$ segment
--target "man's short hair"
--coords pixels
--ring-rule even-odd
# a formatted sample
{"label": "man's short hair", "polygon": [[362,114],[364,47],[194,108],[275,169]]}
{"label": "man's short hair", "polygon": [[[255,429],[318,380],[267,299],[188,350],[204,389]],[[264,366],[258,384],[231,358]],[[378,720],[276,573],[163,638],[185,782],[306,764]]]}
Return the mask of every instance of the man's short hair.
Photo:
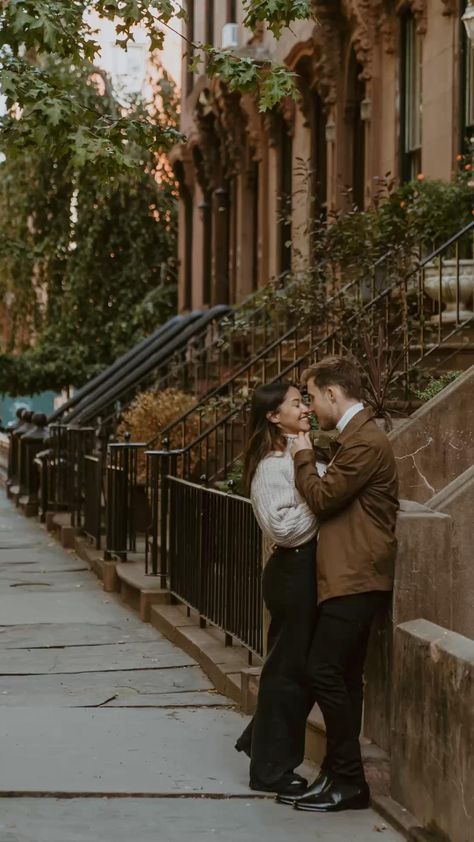
{"label": "man's short hair", "polygon": [[302,385],[306,386],[309,380],[313,380],[316,386],[321,389],[331,386],[339,386],[345,393],[347,397],[352,399],[361,400],[362,392],[362,386],[361,375],[358,363],[354,358],[347,356],[328,356],[316,363],[308,367],[302,374]]}

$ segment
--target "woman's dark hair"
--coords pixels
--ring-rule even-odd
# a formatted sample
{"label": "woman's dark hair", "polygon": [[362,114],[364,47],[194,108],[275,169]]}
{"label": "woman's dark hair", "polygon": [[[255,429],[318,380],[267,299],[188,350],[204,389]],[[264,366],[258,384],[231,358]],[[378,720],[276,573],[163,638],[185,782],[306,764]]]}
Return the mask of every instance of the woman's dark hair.
{"label": "woman's dark hair", "polygon": [[286,440],[283,434],[276,425],[267,419],[267,413],[277,412],[284,400],[292,384],[287,382],[281,382],[261,386],[256,389],[252,396],[249,426],[249,440],[244,455],[244,463],[242,481],[242,486],[245,494],[249,497],[252,480],[259,463],[267,454],[275,450],[286,450]]}

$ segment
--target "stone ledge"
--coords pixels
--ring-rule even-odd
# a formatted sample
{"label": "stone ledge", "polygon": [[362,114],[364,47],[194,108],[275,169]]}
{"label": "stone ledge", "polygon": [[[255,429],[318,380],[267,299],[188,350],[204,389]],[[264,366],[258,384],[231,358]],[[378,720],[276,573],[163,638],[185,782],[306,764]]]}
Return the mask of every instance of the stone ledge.
{"label": "stone ledge", "polygon": [[158,577],[145,574],[145,563],[135,562],[119,562],[114,565],[118,585],[117,589],[123,602],[138,612],[142,620],[150,622],[150,608],[154,605],[168,605],[170,601],[169,591],[160,586]]}
{"label": "stone ledge", "polygon": [[88,564],[90,568],[103,583],[104,592],[115,592],[119,589],[118,580],[116,574],[116,562],[104,560],[103,554],[100,550],[96,550],[87,538],[81,535],[75,535],[74,548],[77,555]]}
{"label": "stone ledge", "polygon": [[421,838],[418,834],[422,829],[414,816],[407,810],[389,796],[385,795],[372,795],[372,801],[373,807],[397,830],[404,835],[409,840],[413,840],[413,842],[421,842]]}
{"label": "stone ledge", "polygon": [[242,671],[247,669],[249,665],[248,650],[238,644],[226,647],[224,634],[213,627],[201,628],[197,616],[189,616],[185,607],[174,605],[153,605],[150,610],[150,621],[153,626],[197,661],[221,694],[227,695],[240,705],[242,693]]}

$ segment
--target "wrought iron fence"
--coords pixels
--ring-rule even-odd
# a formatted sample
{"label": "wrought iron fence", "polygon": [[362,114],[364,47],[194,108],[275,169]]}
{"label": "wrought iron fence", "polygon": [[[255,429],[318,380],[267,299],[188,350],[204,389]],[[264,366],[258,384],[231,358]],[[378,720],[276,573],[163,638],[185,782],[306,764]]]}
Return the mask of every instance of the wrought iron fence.
{"label": "wrought iron fence", "polygon": [[84,533],[94,541],[96,549],[101,549],[102,530],[103,492],[103,458],[101,454],[86,454],[84,457],[84,482],[85,486],[83,528]]}
{"label": "wrought iron fence", "polygon": [[[247,647],[250,653],[263,654],[263,611],[261,585],[262,555],[262,543],[261,534],[249,500],[191,483],[163,472],[163,466],[173,467],[171,455],[165,455],[158,469],[167,489],[162,488],[162,498],[167,498],[166,508],[161,510],[161,519],[152,521],[151,537],[156,546],[160,545],[162,566],[160,572],[163,579],[167,572],[170,591],[179,601],[198,612],[202,625],[209,623],[224,630],[228,646],[235,640]],[[159,465],[158,453],[151,461]]]}
{"label": "wrought iron fence", "polygon": [[94,427],[88,427],[64,426],[59,424],[50,425],[50,437],[52,456],[47,460],[50,474],[48,483],[49,487],[49,494],[53,508],[58,509],[64,508],[71,513],[71,525],[81,528],[83,521],[84,502],[86,497],[84,456],[94,453],[96,440]]}
{"label": "wrought iron fence", "polygon": [[[472,258],[472,241],[474,222],[408,271],[388,284],[373,281],[372,288],[373,297],[366,302],[359,286],[350,284],[336,294],[342,304],[329,313],[326,321],[316,333],[310,326],[305,335],[298,327],[291,330],[240,370],[239,376],[262,382],[272,382],[283,379],[298,381],[304,368],[329,354],[353,353],[362,362],[364,358],[363,331],[374,346],[378,344],[380,324],[384,328],[383,332],[386,354],[394,352],[399,358],[399,368],[394,379],[396,397],[406,400],[412,385],[418,378],[425,360],[434,365],[437,350],[452,353],[463,349],[463,332],[474,324],[474,316],[465,303],[474,286],[474,262]],[[179,476],[194,479],[204,476],[208,482],[223,476],[242,452],[249,402],[243,397],[237,404],[222,412],[214,423],[209,423],[196,437],[185,437],[186,427],[182,426],[182,439],[177,463]],[[191,410],[183,420],[189,424],[189,419],[204,411],[203,406]],[[436,285],[432,281],[433,271],[436,276]],[[445,306],[451,300],[450,310]]]}
{"label": "wrought iron fence", "polygon": [[[185,360],[177,360],[175,365],[171,364],[168,370],[156,384],[156,389],[161,390],[169,386],[179,385],[183,389],[191,391],[197,397],[202,397],[229,378],[240,366],[242,359],[253,357],[295,323],[295,314],[286,310],[274,311],[265,300],[257,304],[258,293],[253,293],[248,299],[221,320],[211,325],[206,335],[197,336],[188,347]],[[274,282],[275,287],[284,287],[287,283],[287,273],[283,273]]]}
{"label": "wrought iron fence", "polygon": [[[106,480],[106,544],[105,555],[109,558],[113,556],[126,560],[128,553],[137,551],[137,537],[139,533],[145,534],[149,523],[148,505],[145,490],[145,451],[147,447],[146,443],[126,442],[110,444],[107,451]],[[138,481],[143,470],[143,482]]]}

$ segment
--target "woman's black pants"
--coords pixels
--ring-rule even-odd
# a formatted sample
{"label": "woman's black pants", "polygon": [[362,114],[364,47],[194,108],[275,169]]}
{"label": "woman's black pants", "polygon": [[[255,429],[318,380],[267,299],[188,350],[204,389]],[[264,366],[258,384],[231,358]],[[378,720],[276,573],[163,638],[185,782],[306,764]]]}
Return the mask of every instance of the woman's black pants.
{"label": "woman's black pants", "polygon": [[250,781],[273,785],[285,772],[292,771],[303,761],[304,753],[306,717],[311,706],[310,689],[307,680],[307,655],[314,633],[317,609],[316,574],[316,545],[314,540],[295,549],[276,548],[264,569],[262,584],[264,601],[271,618],[268,636],[267,656],[261,673],[256,714],[247,732],[251,739]]}

